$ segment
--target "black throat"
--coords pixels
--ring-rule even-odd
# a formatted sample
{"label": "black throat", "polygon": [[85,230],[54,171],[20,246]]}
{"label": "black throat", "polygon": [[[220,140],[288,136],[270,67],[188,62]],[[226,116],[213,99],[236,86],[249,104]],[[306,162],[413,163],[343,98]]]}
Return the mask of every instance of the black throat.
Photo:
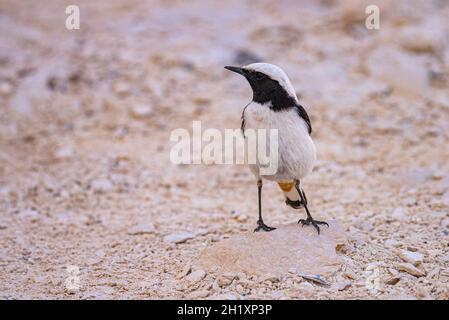
{"label": "black throat", "polygon": [[279,82],[257,72],[253,72],[246,75],[253,91],[253,101],[262,104],[271,102],[269,106],[270,109],[276,112],[284,111],[290,109],[295,109],[299,117],[305,121],[308,127],[309,135],[312,131],[312,128],[310,119],[305,109],[291,96],[287,92],[279,83]]}
{"label": "black throat", "polygon": [[249,81],[253,91],[253,101],[262,104],[266,103],[271,102],[270,108],[275,111],[280,111],[291,108],[297,104],[295,99],[289,95],[285,89],[280,85],[278,81],[272,79],[267,77],[267,78],[261,81],[254,82],[250,79]]}

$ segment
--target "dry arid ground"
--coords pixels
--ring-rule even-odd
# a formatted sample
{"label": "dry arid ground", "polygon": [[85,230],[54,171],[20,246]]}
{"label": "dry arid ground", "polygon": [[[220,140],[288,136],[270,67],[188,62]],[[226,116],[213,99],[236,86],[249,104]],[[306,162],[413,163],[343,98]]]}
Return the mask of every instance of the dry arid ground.
{"label": "dry arid ground", "polygon": [[[4,299],[103,299],[219,298],[232,299],[449,299],[449,3],[445,1],[192,1],[0,1],[0,298]],[[250,88],[242,79],[224,70],[223,65],[239,65],[256,60],[277,64],[287,72],[312,120],[319,159],[313,173],[303,181],[313,215],[320,219],[340,221],[349,240],[341,253],[344,262],[340,270],[327,279],[329,287],[310,282],[293,273],[277,277],[264,277],[248,274],[225,275],[190,268],[202,249],[237,234],[252,231],[257,217],[257,189],[253,175],[242,165],[175,165],[170,162],[170,133],[175,128],[192,128],[192,120],[200,120],[203,128],[239,128],[241,110],[251,98]],[[286,207],[281,191],[275,184],[265,183],[263,201],[265,222],[274,226],[298,221],[305,213]],[[81,30],[65,29],[65,7],[76,3],[81,9]],[[380,30],[370,30],[365,27],[365,5],[374,3],[380,7]]]}

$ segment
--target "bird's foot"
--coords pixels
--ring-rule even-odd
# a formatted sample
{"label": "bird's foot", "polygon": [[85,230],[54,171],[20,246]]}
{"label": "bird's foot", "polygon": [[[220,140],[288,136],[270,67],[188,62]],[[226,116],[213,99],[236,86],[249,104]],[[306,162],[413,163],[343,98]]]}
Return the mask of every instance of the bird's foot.
{"label": "bird's foot", "polygon": [[265,231],[265,232],[269,232],[274,230],[277,228],[267,226],[262,220],[258,220],[257,223],[258,227],[254,229],[254,232]]}
{"label": "bird's foot", "polygon": [[328,223],[324,221],[315,220],[311,217],[310,216],[306,219],[301,219],[298,221],[298,225],[299,223],[303,226],[306,225],[310,225],[314,226],[318,233],[319,234],[320,234],[320,230],[319,225],[325,225],[328,227],[329,227]]}

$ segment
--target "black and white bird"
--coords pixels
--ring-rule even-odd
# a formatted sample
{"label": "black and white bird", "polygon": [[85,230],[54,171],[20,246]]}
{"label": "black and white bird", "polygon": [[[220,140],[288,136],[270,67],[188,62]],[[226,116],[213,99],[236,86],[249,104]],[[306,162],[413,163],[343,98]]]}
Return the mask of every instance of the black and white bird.
{"label": "black and white bird", "polygon": [[265,224],[262,217],[261,200],[262,180],[276,181],[284,193],[286,200],[286,204],[293,208],[298,209],[304,207],[307,215],[307,219],[299,219],[298,224],[314,226],[319,234],[320,230],[319,224],[329,226],[326,222],[313,219],[308,209],[306,196],[300,184],[303,178],[312,171],[316,157],[316,149],[311,136],[312,128],[309,116],[306,111],[300,104],[292,85],[284,71],[277,66],[267,63],[253,63],[242,67],[226,66],[225,68],[244,76],[251,86],[253,93],[253,99],[242,111],[242,132],[250,128],[255,130],[262,129],[278,129],[278,171],[274,174],[262,176],[259,164],[250,164],[249,167],[257,179],[259,212],[259,217],[255,231],[271,231],[276,229]]}

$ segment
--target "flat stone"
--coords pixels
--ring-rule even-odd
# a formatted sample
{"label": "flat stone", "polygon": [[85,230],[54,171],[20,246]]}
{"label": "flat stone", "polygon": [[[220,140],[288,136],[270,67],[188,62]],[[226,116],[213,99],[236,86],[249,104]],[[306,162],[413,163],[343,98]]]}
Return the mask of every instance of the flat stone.
{"label": "flat stone", "polygon": [[186,241],[195,237],[195,234],[187,231],[182,231],[180,232],[174,233],[166,236],[164,237],[164,241],[170,243],[181,243]]}
{"label": "flat stone", "polygon": [[203,270],[196,270],[184,278],[188,281],[188,282],[192,284],[197,283],[197,282],[202,280],[206,275],[206,272]]}
{"label": "flat stone", "polygon": [[249,274],[282,276],[288,274],[290,270],[295,270],[299,273],[329,276],[338,270],[342,264],[341,258],[335,249],[345,244],[346,240],[342,225],[335,221],[331,221],[328,228],[322,225],[320,236],[313,227],[309,226],[302,227],[295,223],[281,226],[271,232],[251,232],[234,235],[207,248],[202,251],[196,263],[200,267],[206,270],[218,269],[219,272],[226,273],[232,272],[236,273],[241,272]]}
{"label": "flat stone", "polygon": [[418,252],[414,252],[406,250],[399,250],[399,255],[403,261],[413,264],[415,266],[417,266],[423,262],[424,256],[424,255]]}
{"label": "flat stone", "polygon": [[129,228],[127,232],[130,236],[131,235],[150,234],[155,232],[156,230],[154,225],[150,223],[146,223],[137,225],[134,226]]}

